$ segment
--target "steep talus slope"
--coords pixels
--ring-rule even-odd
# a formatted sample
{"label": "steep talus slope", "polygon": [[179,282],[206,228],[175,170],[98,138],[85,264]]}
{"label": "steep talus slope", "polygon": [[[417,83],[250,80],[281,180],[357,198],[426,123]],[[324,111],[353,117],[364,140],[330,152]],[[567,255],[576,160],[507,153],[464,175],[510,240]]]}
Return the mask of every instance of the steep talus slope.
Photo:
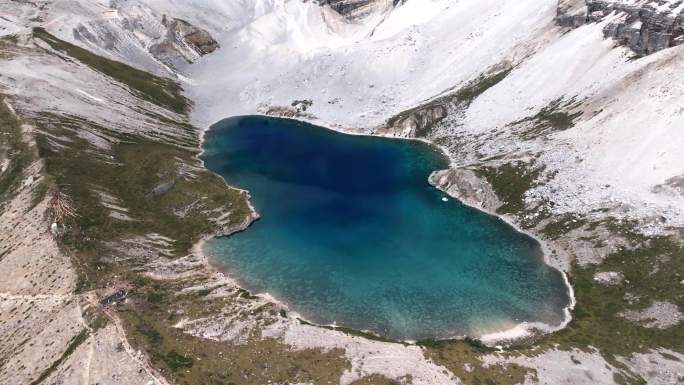
{"label": "steep talus slope", "polygon": [[[61,1],[1,3],[0,36],[0,60],[0,90],[6,107],[0,114],[14,134],[0,140],[0,186],[3,196],[0,265],[11,277],[0,290],[2,313],[0,375],[3,383],[166,383],[398,383],[431,384],[464,383],[676,384],[681,381],[683,353],[681,228],[684,223],[682,106],[684,66],[680,35],[681,1],[497,1],[491,0],[327,1],[325,5],[299,0],[136,0],[109,2]],[[525,342],[499,353],[476,340],[435,342],[406,346],[355,331],[327,329],[304,324],[269,299],[253,296],[212,268],[193,244],[205,235],[243,230],[254,218],[245,196],[204,170],[196,158],[200,130],[226,116],[266,112],[288,114],[344,130],[431,140],[450,152],[453,168],[435,173],[430,182],[470,204],[495,212],[546,241],[548,262],[570,273],[577,300],[572,322],[557,333],[539,335],[548,325],[520,325],[484,339],[527,336]],[[50,232],[55,190],[71,197],[77,216],[58,226],[58,237]],[[129,298],[117,306],[101,308],[96,303],[122,287]],[[305,113],[291,105],[295,100],[312,101]],[[25,241],[28,233],[41,252]]]}

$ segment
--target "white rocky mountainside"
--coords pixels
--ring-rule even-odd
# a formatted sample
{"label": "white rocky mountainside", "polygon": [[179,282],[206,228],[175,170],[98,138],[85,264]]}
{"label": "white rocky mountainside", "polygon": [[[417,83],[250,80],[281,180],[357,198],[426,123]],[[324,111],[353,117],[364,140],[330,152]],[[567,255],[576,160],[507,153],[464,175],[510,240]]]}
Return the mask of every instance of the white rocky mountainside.
{"label": "white rocky mountainside", "polygon": [[[236,296],[238,305],[226,300],[224,311],[173,324],[175,342],[183,333],[237,345],[220,345],[220,352],[251,347],[243,344],[255,329],[287,346],[272,359],[303,351],[344,357],[339,383],[349,384],[366,376],[381,375],[397,382],[420,384],[477,383],[487,371],[513,367],[524,384],[608,384],[643,381],[652,384],[680,384],[684,372],[682,352],[644,344],[641,335],[673,336],[681,325],[681,282],[671,279],[659,286],[655,280],[679,262],[671,250],[651,249],[637,270],[627,259],[605,267],[599,264],[612,255],[634,251],[621,237],[613,237],[606,226],[634,225],[635,239],[673,235],[684,226],[684,44],[681,0],[102,0],[0,1],[0,118],[11,121],[17,139],[32,151],[37,147],[109,170],[122,166],[114,148],[129,140],[172,147],[177,161],[178,181],[190,183],[204,173],[196,158],[200,132],[226,116],[262,113],[285,115],[350,132],[426,139],[443,147],[452,158],[452,167],[432,179],[448,191],[470,190],[469,202],[507,216],[511,221],[538,235],[562,222],[561,238],[545,237],[554,253],[549,262],[561,270],[580,269],[591,277],[578,291],[581,301],[599,293],[626,310],[607,315],[584,305],[583,322],[570,325],[565,346],[548,345],[529,355],[477,351],[477,360],[464,363],[429,355],[433,347],[387,343],[306,325],[287,315],[271,320],[251,316],[274,304],[250,296],[206,265],[194,251],[172,260],[174,238],[150,231],[125,240],[126,248],[112,239],[106,246],[117,251],[106,255],[126,266],[97,290],[78,293],[80,264],[47,229],[48,198],[35,202],[36,191],[47,178],[45,160],[35,159],[25,166],[16,194],[0,205],[0,268],[10,279],[0,280],[0,383],[166,383],[168,373],[159,373],[144,354],[136,351],[120,321],[97,327],[97,298],[112,291],[131,270],[163,283],[171,280],[179,304],[187,293],[211,291],[196,303],[215,304],[214,290]],[[89,181],[81,187],[100,210],[107,210],[105,225],[124,222],[133,229],[141,220],[117,194]],[[512,168],[516,176],[508,185],[524,179],[526,187],[501,203],[483,181],[486,171]],[[605,317],[647,325],[634,334],[584,334],[582,327]],[[0,139],[0,182],[18,168],[14,154]],[[204,212],[217,227],[227,227],[231,214],[215,208]],[[177,222],[203,203],[201,197],[169,215]],[[103,62],[79,51],[78,47],[143,71]],[[517,325],[513,337],[527,336],[539,325]],[[236,353],[233,365],[260,358]],[[112,67],[136,74],[134,79],[117,77]],[[169,79],[180,81],[189,102],[173,92],[180,90]],[[161,322],[188,309],[154,315]],[[658,342],[676,344],[677,338],[663,338]],[[500,336],[480,336],[487,342]],[[648,281],[654,289],[637,286]]]}

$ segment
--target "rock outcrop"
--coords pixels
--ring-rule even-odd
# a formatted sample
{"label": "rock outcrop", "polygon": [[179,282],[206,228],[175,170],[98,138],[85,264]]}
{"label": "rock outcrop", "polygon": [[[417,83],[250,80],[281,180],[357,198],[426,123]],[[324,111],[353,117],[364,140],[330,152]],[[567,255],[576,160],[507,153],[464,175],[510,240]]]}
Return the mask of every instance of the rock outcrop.
{"label": "rock outcrop", "polygon": [[159,74],[167,74],[169,69],[176,71],[195,61],[200,57],[215,51],[219,46],[215,39],[205,30],[197,27],[185,20],[155,11],[143,4],[112,3],[112,7],[106,10],[108,17],[98,17],[79,23],[73,27],[73,39],[80,44],[106,56],[114,53],[116,59],[135,63],[141,68]]}
{"label": "rock outcrop", "polygon": [[426,137],[434,126],[448,116],[447,104],[441,101],[426,104],[404,112],[393,118],[388,122],[388,126],[395,136],[414,138],[417,137]]}
{"label": "rock outcrop", "polygon": [[320,4],[329,6],[342,15],[350,19],[355,19],[362,18],[378,11],[382,11],[393,8],[403,2],[405,0],[319,0]]}
{"label": "rock outcrop", "polygon": [[576,28],[587,23],[588,7],[585,0],[560,0],[558,5],[556,21],[560,26],[567,27]]}
{"label": "rock outcrop", "polygon": [[558,5],[557,22],[560,26],[576,28],[586,23],[603,21],[607,22],[603,30],[604,36],[613,39],[620,44],[630,47],[634,52],[640,55],[645,55],[684,43],[684,1],[680,0],[560,0]]}
{"label": "rock outcrop", "polygon": [[162,25],[166,27],[166,35],[162,40],[150,47],[150,53],[163,62],[175,68],[179,67],[178,61],[184,61],[188,63],[192,63],[196,57],[205,55],[214,52],[219,46],[212,36],[205,30],[198,28],[183,20],[175,18],[168,19],[165,15],[162,20]]}

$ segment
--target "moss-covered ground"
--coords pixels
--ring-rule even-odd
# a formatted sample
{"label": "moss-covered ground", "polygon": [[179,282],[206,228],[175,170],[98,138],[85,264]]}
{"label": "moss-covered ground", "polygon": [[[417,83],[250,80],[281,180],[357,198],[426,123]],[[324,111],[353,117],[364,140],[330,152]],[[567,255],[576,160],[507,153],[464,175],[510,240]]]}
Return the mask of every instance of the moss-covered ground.
{"label": "moss-covered ground", "polygon": [[498,197],[504,203],[496,211],[500,214],[518,214],[522,212],[526,209],[525,199],[525,193],[537,184],[543,170],[539,167],[535,167],[534,162],[515,161],[497,166],[485,166],[476,170],[477,174],[487,180]]}
{"label": "moss-covered ground", "polygon": [[[684,309],[684,289],[681,283],[684,273],[684,246],[667,237],[657,237],[644,240],[633,249],[624,249],[609,255],[600,266],[574,266],[571,280],[575,290],[577,304],[573,313],[573,320],[567,328],[545,337],[542,341],[548,344],[559,344],[565,347],[575,347],[587,349],[591,346],[599,349],[606,358],[614,362],[615,356],[627,356],[634,352],[644,352],[653,348],[661,347],[678,351],[684,351],[684,325],[680,324],[666,329],[653,328],[624,318],[619,314],[627,310],[640,310],[646,308],[654,301],[668,301]],[[595,272],[612,271],[623,273],[625,281],[618,285],[610,286],[601,284],[593,279]]]}

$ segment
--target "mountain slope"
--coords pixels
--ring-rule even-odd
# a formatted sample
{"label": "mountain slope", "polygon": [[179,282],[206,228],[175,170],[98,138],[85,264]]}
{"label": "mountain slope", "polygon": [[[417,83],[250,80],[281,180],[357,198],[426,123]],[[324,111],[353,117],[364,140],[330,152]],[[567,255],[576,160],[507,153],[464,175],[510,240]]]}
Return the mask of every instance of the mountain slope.
{"label": "mountain slope", "polygon": [[[0,269],[8,275],[0,290],[1,317],[0,382],[5,383],[362,383],[465,384],[490,383],[606,384],[623,383],[678,384],[681,380],[684,345],[682,265],[684,226],[684,83],[684,47],[681,43],[681,1],[429,0],[420,1],[150,0],[103,1],[63,0],[0,3],[0,113],[4,134],[0,141],[0,193],[3,236],[0,240]],[[255,113],[277,114],[305,119],[346,131],[425,139],[443,147],[452,158],[452,168],[434,173],[430,182],[468,203],[499,215],[540,238],[548,249],[547,262],[568,273],[578,302],[568,325],[511,324],[511,329],[477,337],[492,345],[523,337],[501,353],[473,339],[404,345],[354,331],[308,326],[270,298],[253,296],[210,266],[195,244],[205,236],[243,229],[255,218],[245,193],[226,187],[220,179],[204,170],[196,157],[203,129],[226,116]],[[55,199],[63,194],[69,199],[77,215],[62,221],[55,218]],[[116,301],[119,288],[128,298],[116,306],[98,305],[98,300]]]}

